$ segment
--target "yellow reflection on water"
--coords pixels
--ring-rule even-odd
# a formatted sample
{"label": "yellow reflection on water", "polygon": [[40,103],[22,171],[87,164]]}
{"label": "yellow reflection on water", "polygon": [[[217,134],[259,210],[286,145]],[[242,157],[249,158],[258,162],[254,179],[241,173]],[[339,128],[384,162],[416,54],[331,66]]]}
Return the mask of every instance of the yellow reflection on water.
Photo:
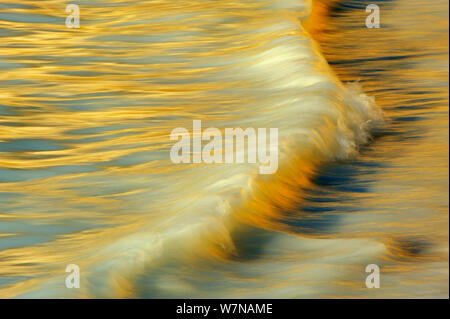
{"label": "yellow reflection on water", "polygon": [[[448,63],[448,18],[443,13],[444,1],[410,8],[406,1],[399,1],[382,12],[382,29],[369,30],[364,27],[365,10],[355,10],[331,18],[331,6],[319,4],[306,25],[332,66],[331,70],[299,21],[308,14],[308,1],[93,1],[81,4],[81,29],[65,28],[65,4],[60,1],[18,1],[0,9],[0,297],[379,297],[448,296]],[[282,164],[276,175],[265,178],[256,175],[256,168],[246,164],[226,167],[219,165],[174,165],[169,161],[170,131],[177,127],[192,128],[192,119],[201,119],[207,127],[279,127],[283,140]],[[362,134],[370,116],[350,104],[357,100],[332,74],[332,69],[343,82],[361,80],[362,89],[383,108],[388,123],[378,138],[355,159],[365,166],[336,189],[313,180],[326,162],[355,155],[353,142],[367,138]],[[365,264],[378,263],[382,268],[384,289],[369,292],[364,286]],[[82,270],[81,290],[72,292],[64,287],[65,265],[77,263]],[[363,183],[366,193],[351,189]],[[410,26],[420,20],[420,31]],[[355,168],[349,163],[342,174]],[[319,192],[312,201],[308,192]],[[338,172],[331,183],[342,179]],[[312,210],[325,213],[308,214]]]}

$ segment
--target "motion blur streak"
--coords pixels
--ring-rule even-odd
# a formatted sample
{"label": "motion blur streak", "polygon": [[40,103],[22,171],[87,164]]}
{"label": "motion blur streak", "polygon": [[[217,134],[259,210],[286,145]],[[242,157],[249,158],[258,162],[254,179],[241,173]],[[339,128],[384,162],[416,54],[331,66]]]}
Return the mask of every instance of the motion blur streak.
{"label": "motion blur streak", "polygon": [[[365,1],[321,2],[314,7],[306,0],[77,1],[82,16],[80,29],[65,28],[65,1],[22,1],[0,2],[0,297],[146,297],[288,297],[448,297],[448,71],[448,16],[444,15],[445,1],[383,1],[381,29],[365,29]],[[279,169],[275,175],[259,175],[255,164],[175,164],[170,161],[170,131],[177,127],[190,127],[196,118],[206,127],[278,127],[280,143]],[[365,289],[365,265],[375,263],[381,267],[381,289]],[[81,288],[68,290],[63,283],[67,264],[80,265]],[[421,32],[409,27],[415,13],[420,18]],[[330,68],[317,42],[334,69]]]}

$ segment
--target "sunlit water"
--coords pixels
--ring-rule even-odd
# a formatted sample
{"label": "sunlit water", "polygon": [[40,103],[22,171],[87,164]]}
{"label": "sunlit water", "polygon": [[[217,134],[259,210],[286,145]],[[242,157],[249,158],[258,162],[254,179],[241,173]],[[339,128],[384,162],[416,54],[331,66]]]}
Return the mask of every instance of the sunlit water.
{"label": "sunlit water", "polygon": [[[78,1],[81,11],[81,29],[65,28],[65,4],[61,1],[34,1],[0,2],[0,297],[245,297],[294,298],[355,297],[448,297],[448,4],[444,1],[371,1],[381,7],[381,29],[365,28],[367,1],[319,2],[305,25],[308,31],[299,23],[309,15],[310,4],[303,0],[191,1]],[[178,127],[192,128],[192,119],[200,119],[205,127],[277,127],[280,135],[280,162],[277,174],[262,176],[255,164],[173,164],[169,158],[171,129]],[[381,289],[365,288],[365,266],[376,263],[381,269]],[[65,288],[66,264],[81,266],[81,289]]]}

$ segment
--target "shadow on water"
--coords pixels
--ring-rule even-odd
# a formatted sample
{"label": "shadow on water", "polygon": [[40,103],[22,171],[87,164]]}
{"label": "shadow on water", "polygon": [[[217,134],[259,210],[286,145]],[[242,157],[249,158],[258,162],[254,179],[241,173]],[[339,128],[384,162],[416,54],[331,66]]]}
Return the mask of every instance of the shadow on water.
{"label": "shadow on water", "polygon": [[[329,164],[320,168],[312,181],[313,185],[312,187],[302,190],[303,197],[296,208],[286,213],[279,221],[287,225],[296,233],[300,235],[303,234],[310,236],[320,236],[334,234],[338,232],[335,228],[343,214],[350,214],[358,210],[358,206],[353,203],[364,194],[370,193],[370,185],[374,180],[374,176],[379,170],[383,170],[386,164],[378,162],[367,162],[356,159],[355,160],[343,161]],[[372,145],[366,145],[362,151],[369,150]]]}

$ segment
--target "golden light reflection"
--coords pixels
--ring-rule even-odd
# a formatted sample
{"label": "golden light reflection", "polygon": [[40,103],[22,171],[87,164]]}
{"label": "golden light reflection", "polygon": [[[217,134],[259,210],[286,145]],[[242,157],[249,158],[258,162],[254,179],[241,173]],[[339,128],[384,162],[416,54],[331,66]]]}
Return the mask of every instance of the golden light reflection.
{"label": "golden light reflection", "polygon": [[[412,8],[403,0],[383,9],[382,29],[366,30],[364,9],[332,14],[341,1],[319,1],[308,18],[310,1],[251,0],[247,1],[92,1],[81,5],[81,28],[65,28],[65,2],[24,0],[0,9],[0,297],[130,297],[323,297],[381,297],[448,296],[448,63],[448,18],[441,14],[445,0]],[[177,127],[191,128],[193,119],[201,119],[207,127],[278,127],[280,134],[280,166],[276,175],[259,176],[255,165],[174,165],[169,158],[171,130]],[[365,264],[378,263],[384,271],[383,290],[375,291],[364,288]],[[82,268],[81,288],[77,292],[64,287],[65,267],[73,262]],[[420,18],[421,31],[409,26]],[[378,129],[375,140],[369,136],[369,129]],[[382,126],[381,113],[377,105],[383,110],[386,123]]]}

